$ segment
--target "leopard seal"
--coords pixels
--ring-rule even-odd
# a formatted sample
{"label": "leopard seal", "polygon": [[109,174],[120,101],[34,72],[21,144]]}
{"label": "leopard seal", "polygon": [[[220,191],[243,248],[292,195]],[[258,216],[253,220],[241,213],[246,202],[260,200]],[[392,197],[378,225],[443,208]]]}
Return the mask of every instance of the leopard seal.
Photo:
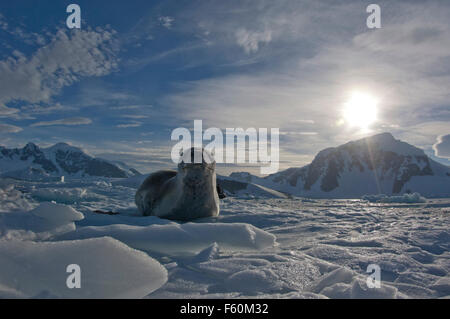
{"label": "leopard seal", "polygon": [[[186,152],[182,153],[180,159],[177,170],[163,170],[150,174],[139,187],[135,195],[135,203],[140,213],[145,216],[157,216],[161,218],[184,221],[188,221],[204,217],[214,217],[218,216],[220,211],[219,202],[219,198],[217,190],[215,169],[216,163],[210,153],[203,149],[199,148],[191,148]],[[194,157],[196,152],[201,152],[201,163],[194,163]]]}

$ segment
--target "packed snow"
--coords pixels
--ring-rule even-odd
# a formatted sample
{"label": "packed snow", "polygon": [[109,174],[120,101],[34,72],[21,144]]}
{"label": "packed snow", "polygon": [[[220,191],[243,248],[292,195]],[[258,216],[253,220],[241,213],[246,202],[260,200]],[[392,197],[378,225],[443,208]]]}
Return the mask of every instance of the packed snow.
{"label": "packed snow", "polygon": [[390,196],[382,194],[376,195],[365,195],[361,198],[364,200],[375,203],[426,203],[426,198],[422,196],[418,193],[413,193],[409,194],[406,194],[394,196]]}
{"label": "packed snow", "polygon": [[[121,183],[116,180],[68,180],[64,183],[56,182],[27,182],[4,180],[0,182],[0,296],[6,298],[286,298],[437,298],[450,296],[450,236],[449,225],[450,199],[386,200],[382,197],[350,200],[324,200],[293,197],[289,198],[227,197],[221,201],[221,213],[219,217],[202,219],[187,223],[180,223],[151,216],[143,217],[138,215],[134,202],[134,183]],[[70,289],[66,285],[67,273],[66,266],[77,263],[81,269],[81,288]],[[379,288],[370,288],[367,283],[369,266],[374,264],[380,267],[381,284]],[[113,211],[119,215],[96,214],[94,210]]]}

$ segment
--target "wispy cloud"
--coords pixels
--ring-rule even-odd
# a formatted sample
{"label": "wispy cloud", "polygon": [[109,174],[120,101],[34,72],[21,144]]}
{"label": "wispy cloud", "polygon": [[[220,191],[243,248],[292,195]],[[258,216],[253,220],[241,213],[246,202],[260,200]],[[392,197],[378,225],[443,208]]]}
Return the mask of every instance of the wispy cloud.
{"label": "wispy cloud", "polygon": [[116,125],[116,127],[121,128],[139,127],[143,124],[140,122],[131,122],[129,123],[125,123]]}
{"label": "wispy cloud", "polygon": [[126,114],[124,115],[120,115],[120,117],[134,119],[141,119],[148,118],[148,116],[146,115],[136,115],[130,114]]}
{"label": "wispy cloud", "polygon": [[136,98],[133,94],[128,91],[120,90],[116,88],[112,87],[108,85],[99,84],[93,85],[89,83],[81,83],[81,87],[78,93],[77,98],[77,105],[81,108],[85,107],[102,106],[106,106],[112,109],[116,109],[139,108],[140,106],[136,104]]}
{"label": "wispy cloud", "polygon": [[151,108],[153,106],[151,105],[123,105],[119,106],[115,106],[111,107],[111,109],[116,110],[127,110],[143,108],[143,107],[147,108]]}
{"label": "wispy cloud", "polygon": [[242,47],[247,54],[258,51],[260,45],[262,44],[269,43],[272,39],[271,30],[266,30],[261,32],[249,31],[244,28],[238,29],[235,33],[237,44]]}
{"label": "wispy cloud", "polygon": [[7,117],[18,112],[20,111],[14,108],[9,108],[1,104],[0,105],[0,117]]}
{"label": "wispy cloud", "polygon": [[0,29],[9,34],[29,45],[33,45],[36,44],[41,46],[45,44],[47,40],[45,35],[39,33],[31,32],[26,32],[22,27],[18,26],[13,26],[9,25],[6,18],[0,13]]}
{"label": "wispy cloud", "polygon": [[0,123],[0,133],[17,133],[22,131],[22,128],[13,125],[5,124]]}
{"label": "wispy cloud", "polygon": [[143,147],[143,144],[135,141],[129,141],[125,142],[117,141],[115,142],[105,142],[100,147],[97,145],[91,148],[87,147],[95,156],[121,161],[139,170],[143,173],[161,169],[166,169],[170,167],[175,167],[175,165],[170,158],[171,146],[166,143],[160,144],[153,144],[147,147]]}
{"label": "wispy cloud", "polygon": [[8,28],[8,24],[4,16],[0,12],[0,29],[4,30],[5,32]]}
{"label": "wispy cloud", "polygon": [[54,113],[59,112],[64,112],[76,110],[76,108],[58,103],[54,103],[49,105],[41,104],[36,104],[26,105],[22,107],[21,108],[21,113],[25,113],[29,115],[46,114]]}
{"label": "wispy cloud", "polygon": [[168,29],[170,29],[171,28],[173,23],[175,19],[173,17],[167,16],[162,16],[158,19],[162,26]]}
{"label": "wispy cloud", "polygon": [[84,125],[91,124],[92,120],[88,118],[82,117],[74,117],[72,118],[68,118],[51,121],[45,121],[34,123],[31,125],[32,127],[43,126],[65,125],[73,126],[74,125]]}

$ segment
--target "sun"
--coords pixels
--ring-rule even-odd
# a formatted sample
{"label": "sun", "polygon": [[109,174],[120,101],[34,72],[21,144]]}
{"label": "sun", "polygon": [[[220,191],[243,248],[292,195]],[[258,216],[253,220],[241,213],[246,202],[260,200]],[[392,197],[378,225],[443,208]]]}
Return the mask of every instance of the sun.
{"label": "sun", "polygon": [[348,126],[354,127],[358,127],[363,130],[368,130],[371,125],[377,120],[377,100],[372,96],[366,93],[360,92],[354,92],[349,99],[345,104],[343,112],[343,119]]}

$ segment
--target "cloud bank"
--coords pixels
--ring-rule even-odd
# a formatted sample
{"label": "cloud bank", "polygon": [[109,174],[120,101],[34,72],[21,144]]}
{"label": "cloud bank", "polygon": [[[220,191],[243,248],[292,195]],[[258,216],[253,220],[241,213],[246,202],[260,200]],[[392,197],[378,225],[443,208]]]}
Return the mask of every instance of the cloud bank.
{"label": "cloud bank", "polygon": [[115,55],[115,48],[114,31],[100,29],[68,31],[61,28],[53,37],[49,44],[41,47],[29,57],[15,49],[9,58],[0,61],[0,114],[10,112],[6,106],[9,101],[25,101],[31,103],[47,102],[64,87],[79,81],[81,77],[100,76],[108,74],[117,68],[117,59]]}

